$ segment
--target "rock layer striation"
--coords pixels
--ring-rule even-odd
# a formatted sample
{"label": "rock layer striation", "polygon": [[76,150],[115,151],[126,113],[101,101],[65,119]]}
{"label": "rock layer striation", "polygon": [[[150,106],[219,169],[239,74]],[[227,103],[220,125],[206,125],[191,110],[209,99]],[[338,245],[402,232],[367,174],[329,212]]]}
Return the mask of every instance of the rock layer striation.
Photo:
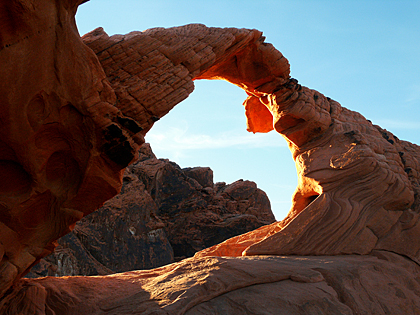
{"label": "rock layer striation", "polygon": [[[144,72],[144,59],[139,59],[135,52],[145,55],[143,44],[153,51],[159,66],[165,60],[175,68],[182,66],[188,70],[190,79],[224,79],[243,88],[250,95],[244,103],[248,124],[248,130],[252,132],[266,132],[275,130],[286,138],[296,164],[298,175],[298,186],[294,194],[292,207],[285,220],[207,250],[199,255],[243,255],[286,254],[311,255],[368,254],[375,249],[385,249],[408,256],[418,262],[419,244],[410,249],[406,248],[407,240],[418,228],[418,189],[419,153],[418,146],[398,139],[389,132],[373,124],[361,115],[343,107],[337,102],[316,91],[302,86],[289,75],[289,63],[273,46],[265,43],[261,33],[255,30],[206,28],[202,25],[188,25],[165,30],[161,28],[110,37],[100,28],[84,36],[85,43],[95,51],[115,89],[120,89],[122,71],[129,68],[129,78],[140,77],[147,83],[139,84],[141,94],[156,82],[156,71]],[[169,101],[156,102],[150,106],[140,101],[130,103],[130,109],[144,107],[158,117],[173,108]],[[120,50],[128,52],[115,64],[109,60]],[[124,84],[124,90],[130,92],[133,88],[130,82]],[[155,84],[163,90],[169,84]],[[173,81],[179,77],[172,75]]]}
{"label": "rock layer striation", "polygon": [[2,301],[2,311],[6,314],[135,314],[281,314],[287,315],[304,314],[334,315],[377,314],[405,314],[414,315],[419,313],[420,271],[419,266],[410,260],[395,254],[377,251],[376,256],[347,255],[343,256],[279,256],[211,257],[191,258],[160,268],[147,271],[135,271],[107,276],[87,277],[51,277],[34,280],[24,279],[19,282],[15,290]]}
{"label": "rock layer striation", "polygon": [[[257,30],[210,28],[197,24],[167,29],[159,28],[110,37],[100,28],[80,38],[73,18],[82,0],[55,1],[11,0],[0,5],[0,77],[3,83],[0,87],[0,291],[2,313],[72,314],[83,313],[101,314],[146,313],[178,314],[234,312],[259,314],[261,309],[240,296],[256,294],[253,286],[266,283],[261,292],[273,294],[264,309],[274,310],[297,306],[288,313],[353,314],[418,314],[418,267],[420,251],[419,194],[419,147],[398,138],[354,112],[318,92],[302,86],[290,76],[288,61]],[[147,131],[193,90],[193,79],[224,79],[244,89],[249,94],[244,104],[250,132],[276,131],[286,138],[296,164],[299,180],[289,215],[282,221],[233,238],[196,254],[194,258],[150,271],[125,273],[105,277],[17,280],[54,248],[54,241],[71,230],[77,220],[96,209],[120,191],[124,168],[134,161]],[[164,184],[156,193],[163,198],[158,205],[169,217],[174,212],[164,199],[169,199]],[[286,306],[277,291],[277,284],[283,285],[288,296]],[[306,299],[302,299],[296,284],[312,292]],[[198,182],[200,175],[191,170],[191,175]],[[285,261],[290,262],[293,272],[284,265]]]}

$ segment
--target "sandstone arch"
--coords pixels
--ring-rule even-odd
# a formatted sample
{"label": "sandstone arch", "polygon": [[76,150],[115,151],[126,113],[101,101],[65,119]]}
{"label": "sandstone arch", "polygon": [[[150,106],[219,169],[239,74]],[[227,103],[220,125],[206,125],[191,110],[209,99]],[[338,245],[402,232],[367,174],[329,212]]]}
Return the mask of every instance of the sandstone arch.
{"label": "sandstone arch", "polygon": [[[206,260],[205,256],[370,254],[373,250],[384,250],[404,255],[419,263],[419,149],[416,145],[403,141],[318,92],[302,86],[289,75],[289,63],[274,47],[265,43],[261,32],[256,30],[208,28],[203,25],[190,25],[169,29],[160,28],[110,37],[100,28],[80,38],[74,22],[74,14],[81,1],[38,1],[36,6],[27,5],[32,1],[14,1],[0,6],[0,63],[0,77],[4,79],[0,89],[0,170],[0,221],[0,295],[4,294],[16,280],[41,258],[53,250],[55,240],[69,231],[74,223],[117,193],[120,187],[122,171],[133,160],[146,132],[164,115],[193,91],[193,79],[224,79],[244,89],[250,95],[244,103],[248,122],[248,130],[252,132],[267,132],[274,129],[286,138],[297,164],[299,179],[291,211],[285,220],[238,237],[197,254],[197,259]],[[15,87],[25,87],[24,93]]]}
{"label": "sandstone arch", "polygon": [[[274,129],[286,138],[297,165],[299,182],[293,198],[293,206],[287,218],[281,222],[227,241],[196,255],[242,255],[287,254],[310,255],[367,254],[374,249],[390,249],[418,260],[416,252],[408,253],[403,244],[397,246],[388,244],[387,238],[400,228],[400,219],[403,214],[414,218],[416,210],[412,207],[417,191],[407,167],[417,170],[418,159],[415,145],[397,139],[391,134],[372,124],[361,115],[344,108],[337,102],[316,91],[302,86],[289,75],[290,69],[287,61],[280,52],[265,42],[261,32],[254,30],[247,30],[208,28],[203,25],[189,25],[170,29],[155,29],[110,37],[100,28],[84,36],[83,41],[96,52],[108,78],[121,101],[123,114],[139,113],[143,116],[146,111],[151,118],[142,121],[143,132],[149,130],[154,121],[165,114],[192,90],[192,81],[200,79],[224,79],[245,90],[249,96],[244,103],[247,119],[248,130],[252,132],[267,132]],[[129,52],[115,64],[109,60],[122,51]],[[153,101],[143,101],[145,94],[160,91]],[[152,72],[149,66],[151,57],[158,66]],[[163,72],[176,74],[162,79]],[[125,102],[128,95],[131,103]],[[172,86],[180,86],[179,91]],[[138,120],[134,114],[130,118]]]}

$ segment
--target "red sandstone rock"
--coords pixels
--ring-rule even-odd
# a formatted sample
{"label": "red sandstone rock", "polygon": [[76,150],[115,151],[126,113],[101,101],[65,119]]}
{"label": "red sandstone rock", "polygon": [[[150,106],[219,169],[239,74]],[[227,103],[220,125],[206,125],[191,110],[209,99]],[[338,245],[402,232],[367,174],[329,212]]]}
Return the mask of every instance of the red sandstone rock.
{"label": "red sandstone rock", "polygon": [[[288,142],[297,166],[299,183],[293,198],[293,206],[288,216],[284,221],[245,236],[239,236],[241,246],[235,245],[237,241],[226,242],[213,251],[208,249],[203,255],[211,255],[222,251],[224,255],[285,254],[368,254],[374,249],[388,249],[417,259],[418,246],[410,252],[404,247],[405,239],[400,245],[395,239],[396,230],[403,231],[399,218],[412,217],[413,223],[409,235],[416,229],[415,216],[416,210],[410,206],[419,202],[413,199],[418,189],[414,181],[418,168],[418,150],[416,146],[396,139],[389,133],[372,124],[361,115],[344,108],[338,103],[313,90],[300,86],[296,80],[289,77],[289,66],[286,59],[270,45],[265,44],[259,31],[206,28],[201,25],[190,25],[166,30],[157,29],[109,37],[100,29],[84,36],[84,41],[95,51],[115,89],[119,89],[121,70],[130,68],[130,78],[142,76],[141,93],[146,93],[148,87],[158,80],[154,73],[149,75],[142,70],[146,61],[136,59],[136,54],[127,54],[116,64],[110,63],[109,56],[120,50],[144,53],[144,49],[153,50],[153,54],[167,66],[171,61],[173,67],[184,66],[192,79],[224,79],[241,87],[250,95],[245,104],[249,130],[255,132],[267,132],[273,128],[284,136]],[[158,111],[154,105],[131,103],[130,109],[142,107],[159,117],[169,111],[172,105],[170,101],[162,101]],[[130,82],[124,82],[124,90],[133,89]],[[139,69],[127,66],[135,61],[139,64]],[[225,41],[221,42],[214,40],[216,34]],[[185,43],[184,49],[179,49],[180,41]],[[155,89],[163,89],[168,84],[163,84]],[[207,59],[202,55],[209,50]],[[412,174],[405,172],[409,168]],[[155,44],[147,46],[151,41]],[[201,49],[199,54],[196,47]]]}
{"label": "red sandstone rock", "polygon": [[[192,25],[165,30],[161,28],[109,37],[99,28],[80,40],[74,22],[74,15],[79,1],[51,2],[44,0],[38,2],[13,0],[0,5],[0,75],[3,83],[0,87],[0,219],[1,253],[0,272],[0,296],[34,263],[53,249],[53,241],[70,230],[75,222],[118,192],[123,168],[135,159],[138,146],[151,126],[193,90],[192,79],[224,79],[243,88],[250,95],[245,104],[249,131],[266,132],[273,128],[287,139],[296,163],[299,179],[291,211],[285,220],[232,239],[198,254],[192,259],[148,272],[137,272],[106,277],[27,280],[19,282],[3,297],[1,310],[8,314],[26,313],[129,313],[145,311],[152,313],[244,312],[257,313],[251,298],[240,299],[241,293],[256,295],[250,286],[270,282],[262,291],[264,295],[271,291],[269,310],[277,310],[283,306],[274,284],[286,285],[289,301],[297,301],[290,313],[308,313],[303,307],[314,306],[312,313],[418,314],[419,299],[417,278],[420,249],[419,234],[419,147],[398,138],[316,91],[303,87],[289,76],[289,63],[275,48],[265,43],[261,33],[255,30],[207,28],[202,25]],[[335,256],[329,264],[326,258],[239,257],[233,258],[202,257],[208,255],[291,255],[322,255],[363,254],[355,260],[349,256]],[[283,281],[290,278],[291,282],[309,282],[310,299],[299,300],[302,294],[293,295],[295,286]],[[173,209],[167,203],[168,196],[164,184],[155,191],[162,198],[159,205],[169,215]],[[291,269],[301,267],[299,258],[305,260],[304,272],[292,272],[280,262],[291,261]],[[379,250],[391,260],[386,262],[372,257]],[[176,172],[163,168],[162,173]],[[246,287],[245,291],[229,293]],[[350,274],[349,282],[342,281]]]}
{"label": "red sandstone rock", "polygon": [[320,314],[325,315],[348,314],[396,314],[415,315],[420,313],[420,270],[417,264],[399,255],[385,252],[378,252],[373,256],[361,256],[357,255],[305,257],[297,256],[214,257],[191,258],[164,267],[147,271],[135,271],[107,276],[89,277],[50,277],[38,279],[23,279],[1,303],[0,308],[4,314],[136,314],[270,314]]}
{"label": "red sandstone rock", "polygon": [[[136,123],[124,115],[115,107],[116,97],[95,54],[81,41],[75,25],[74,16],[78,5],[83,1],[28,1],[13,0],[0,2],[0,11],[0,106],[0,297],[14,281],[29,270],[31,266],[54,249],[54,241],[71,230],[75,222],[99,207],[120,191],[122,171],[135,157],[142,139],[131,125]],[[101,192],[92,195],[92,191]]]}
{"label": "red sandstone rock", "polygon": [[149,29],[143,32],[132,32],[126,35],[116,35],[109,37],[101,27],[81,37],[85,44],[95,52],[117,96],[117,106],[123,114],[135,120],[143,129],[141,133],[145,134],[157,120],[166,114],[177,104],[186,98],[194,90],[193,79],[225,79],[245,89],[260,94],[255,89],[265,90],[274,83],[278,84],[286,82],[289,75],[290,68],[287,60],[272,45],[265,43],[261,32],[256,30],[229,28],[210,28],[200,24],[192,24],[168,29],[160,28]]}
{"label": "red sandstone rock", "polygon": [[[419,242],[414,242],[407,246],[408,239],[412,239],[417,230],[418,186],[415,179],[419,169],[419,147],[401,140],[377,126],[373,125],[359,114],[348,110],[318,93],[290,82],[293,89],[280,97],[293,100],[277,106],[278,96],[273,96],[269,106],[275,113],[281,106],[285,107],[277,123],[288,141],[297,165],[299,181],[293,200],[293,205],[288,215],[283,221],[236,238],[207,250],[197,255],[228,255],[289,254],[307,255],[344,254],[368,254],[374,249],[386,249],[409,257],[415,261],[419,261]],[[300,97],[308,102],[306,112],[301,109],[302,103]],[[298,112],[306,113],[302,121],[297,122]],[[292,111],[296,112],[292,121],[287,117]],[[306,135],[310,138],[301,144],[302,135]],[[280,127],[281,124],[292,124],[287,127]],[[317,119],[315,126],[310,119]],[[324,128],[320,124],[325,117]],[[326,128],[325,132],[317,133]]]}

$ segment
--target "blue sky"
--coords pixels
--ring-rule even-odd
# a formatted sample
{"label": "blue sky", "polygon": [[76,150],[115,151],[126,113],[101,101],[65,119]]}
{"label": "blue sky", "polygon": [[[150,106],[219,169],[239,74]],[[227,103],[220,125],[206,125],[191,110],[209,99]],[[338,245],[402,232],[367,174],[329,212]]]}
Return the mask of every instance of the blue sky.
{"label": "blue sky", "polygon": [[[264,32],[266,39],[282,52],[291,64],[291,75],[303,85],[316,90],[340,102],[343,106],[361,113],[368,119],[392,132],[401,139],[420,144],[420,18],[420,1],[354,0],[315,1],[249,0],[182,1],[92,0],[80,6],[76,17],[80,35],[84,34],[101,25],[109,35],[124,34],[134,30],[144,30],[155,27],[169,27],[201,22],[208,26],[225,27],[254,28]],[[238,179],[255,181],[269,196],[275,216],[280,221],[291,207],[291,198],[297,183],[295,166],[285,140],[275,132],[254,135],[246,132],[245,118],[242,104],[246,97],[245,93],[237,87],[222,81],[195,81],[196,88],[187,100],[181,103],[155,125],[146,137],[158,157],[171,159],[182,167],[207,166],[213,168],[215,181],[230,183]]]}

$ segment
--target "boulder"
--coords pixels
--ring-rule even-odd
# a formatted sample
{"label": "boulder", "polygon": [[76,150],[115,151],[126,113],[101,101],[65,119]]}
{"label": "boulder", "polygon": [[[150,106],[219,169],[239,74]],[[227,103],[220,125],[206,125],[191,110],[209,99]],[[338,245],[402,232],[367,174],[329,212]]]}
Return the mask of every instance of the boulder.
{"label": "boulder", "polygon": [[212,188],[214,184],[213,181],[213,171],[208,167],[187,167],[189,168],[184,168],[182,169],[185,174],[189,177],[194,179],[204,188],[208,187]]}

